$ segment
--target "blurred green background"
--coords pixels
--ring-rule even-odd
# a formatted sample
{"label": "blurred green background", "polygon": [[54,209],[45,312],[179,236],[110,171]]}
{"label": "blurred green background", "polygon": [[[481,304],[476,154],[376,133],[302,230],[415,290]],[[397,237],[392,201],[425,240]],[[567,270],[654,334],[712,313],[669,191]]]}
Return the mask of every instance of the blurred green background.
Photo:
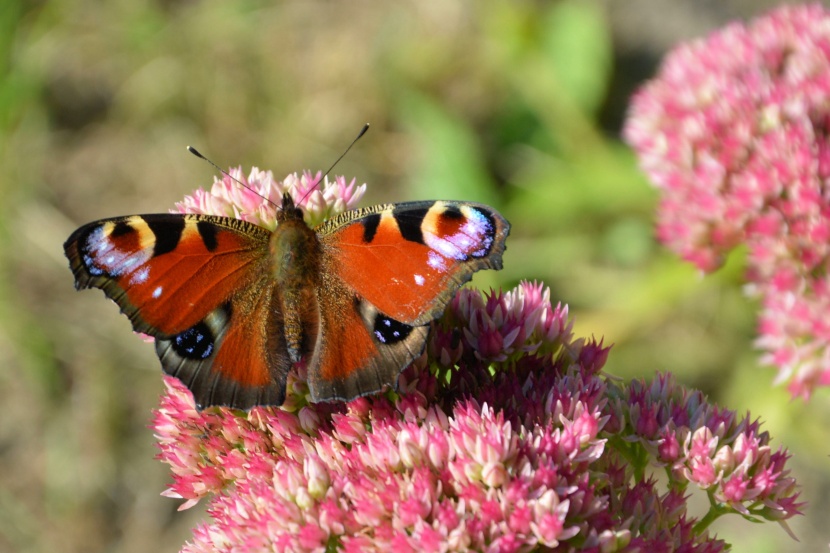
{"label": "blurred green background", "polygon": [[752,1],[503,1],[331,2],[71,0],[59,2],[4,1],[0,9],[0,193],[0,537],[0,551],[176,551],[205,514],[200,507],[178,513],[179,502],[159,495],[169,481],[167,468],[155,460],[154,438],[147,425],[163,385],[153,348],[131,333],[128,321],[99,292],[75,293],[61,245],[76,225],[105,216],[165,211],[196,187],[211,185],[214,170],[184,152],[190,143],[222,165],[271,168],[277,177],[305,169],[326,169],[367,120],[373,128],[334,171],[369,184],[368,203],[436,198],[476,200],[496,205],[513,224],[503,272],[477,275],[477,286],[512,286],[521,279],[541,279],[551,287],[553,299],[570,304],[578,335],[601,336],[615,344],[606,369],[627,379],[670,370],[685,384],[703,389],[719,404],[763,418],[776,446],[788,446],[809,510],[791,525],[802,541],[794,542],[775,524],[755,526],[733,515],[718,522],[713,530],[741,551],[819,551],[830,543],[829,394],[823,389],[806,405],[771,385],[775,370],[759,366],[753,347],[756,306],[741,293],[743,261],[739,251],[719,273],[704,278],[653,242],[652,223],[656,196],[618,136],[631,90],[654,73],[662,53],[678,41],[707,33],[731,19],[758,15],[775,3]]}

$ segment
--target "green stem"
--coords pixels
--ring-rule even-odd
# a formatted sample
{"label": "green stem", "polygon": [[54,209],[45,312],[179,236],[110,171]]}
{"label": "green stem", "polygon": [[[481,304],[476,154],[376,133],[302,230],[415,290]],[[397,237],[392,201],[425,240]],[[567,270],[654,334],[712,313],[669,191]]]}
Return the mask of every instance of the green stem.
{"label": "green stem", "polygon": [[710,505],[711,505],[710,509],[706,515],[694,525],[693,530],[694,534],[699,536],[717,519],[731,510],[725,509],[718,506],[713,502],[713,497],[709,493]]}
{"label": "green stem", "polygon": [[623,440],[617,436],[609,438],[609,445],[613,445],[613,448],[629,463],[633,470],[634,481],[639,482],[643,480],[645,467],[644,457],[642,447],[637,444],[632,444]]}

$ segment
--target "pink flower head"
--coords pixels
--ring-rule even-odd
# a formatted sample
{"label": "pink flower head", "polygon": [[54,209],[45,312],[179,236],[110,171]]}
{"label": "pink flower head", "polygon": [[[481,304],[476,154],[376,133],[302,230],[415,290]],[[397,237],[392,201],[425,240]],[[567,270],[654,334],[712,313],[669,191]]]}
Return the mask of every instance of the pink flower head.
{"label": "pink flower head", "polygon": [[763,361],[779,367],[779,381],[788,382],[793,394],[807,397],[816,386],[830,384],[830,270],[830,195],[827,191],[830,161],[830,11],[820,5],[782,7],[745,25],[735,23],[703,39],[680,45],[666,57],[658,76],[635,95],[624,131],[625,138],[637,152],[642,167],[661,194],[656,233],[661,241],[705,272],[719,268],[728,252],[741,243],[748,245],[748,291],[762,300],[758,345],[764,352]]}
{"label": "pink flower head", "polygon": [[[767,516],[773,521],[774,513],[786,512],[791,516],[798,514],[802,504],[798,502],[795,481],[783,468],[786,452],[771,454],[770,436],[759,430],[760,423],[747,417],[740,419],[732,412],[708,404],[702,394],[681,388],[668,376],[658,376],[650,386],[644,381],[633,381],[615,404],[616,416],[626,422],[618,436],[628,443],[638,443],[666,468],[675,484],[684,488],[690,483],[709,491],[713,504],[720,508],[726,507],[747,517]],[[643,412],[651,413],[648,426],[640,423]]]}
{"label": "pink flower head", "polygon": [[[513,290],[484,294],[472,289],[459,290],[442,317],[432,324],[426,355],[401,372],[397,391],[359,398],[347,403],[310,403],[302,364],[288,376],[286,403],[280,408],[258,407],[246,412],[219,407],[196,411],[190,392],[175,378],[165,377],[166,391],[152,423],[160,448],[159,458],[171,467],[173,482],[164,495],[184,499],[183,509],[207,498],[210,521],[199,526],[184,552],[285,550],[298,551],[437,551],[460,550],[515,551],[551,548],[592,551],[653,550],[661,544],[698,551],[720,551],[724,546],[686,513],[685,498],[673,489],[689,483],[698,484],[693,467],[709,462],[719,480],[706,480],[726,510],[782,522],[797,513],[796,490],[784,467],[786,454],[770,455],[766,435],[757,434],[757,424],[734,424],[734,416],[709,406],[702,395],[679,388],[669,376],[659,376],[651,386],[639,381],[623,387],[601,375],[611,348],[599,340],[573,337],[567,306],[550,304],[550,291],[541,284],[522,282]],[[346,207],[364,190],[339,183],[315,197],[309,172],[277,184],[268,173],[253,171],[246,181],[272,202],[287,191],[306,208],[320,215]],[[274,205],[225,179],[187,199],[179,209],[236,215],[268,225],[272,222]],[[663,493],[642,476],[648,462],[667,466],[671,488]]]}
{"label": "pink flower head", "polygon": [[336,177],[332,183],[327,179],[320,183],[322,176],[320,172],[315,175],[308,171],[299,176],[295,173],[289,175],[282,181],[275,180],[271,171],[262,171],[254,167],[246,178],[240,168],[232,169],[220,180],[216,178],[210,191],[199,189],[176,204],[176,212],[208,214],[238,218],[273,230],[276,225],[276,211],[282,204],[282,194],[289,193],[296,205],[304,211],[306,222],[313,227],[332,216],[355,207],[365,192],[366,184],[356,186],[354,179],[347,184],[343,176]]}
{"label": "pink flower head", "polygon": [[524,281],[514,290],[507,292],[492,292],[484,298],[475,290],[463,289],[455,296],[449,309],[450,315],[447,319],[452,326],[463,325],[464,333],[460,340],[453,340],[451,334],[438,330],[433,347],[440,358],[455,363],[465,350],[479,359],[504,362],[513,357],[535,354],[542,355],[555,351],[572,339],[572,323],[568,318],[568,307],[558,303],[554,308],[550,302],[550,290],[541,284]]}

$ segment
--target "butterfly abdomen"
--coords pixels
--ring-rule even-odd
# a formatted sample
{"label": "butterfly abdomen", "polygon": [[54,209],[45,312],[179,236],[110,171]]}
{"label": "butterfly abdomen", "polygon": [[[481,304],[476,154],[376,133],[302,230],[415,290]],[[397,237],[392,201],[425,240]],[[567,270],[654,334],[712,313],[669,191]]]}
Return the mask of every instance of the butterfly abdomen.
{"label": "butterfly abdomen", "polygon": [[317,292],[320,285],[321,247],[317,234],[300,219],[292,216],[279,223],[269,242],[270,269],[282,303],[281,307],[284,318],[284,331],[290,360],[296,364],[313,346],[308,334],[317,334]]}

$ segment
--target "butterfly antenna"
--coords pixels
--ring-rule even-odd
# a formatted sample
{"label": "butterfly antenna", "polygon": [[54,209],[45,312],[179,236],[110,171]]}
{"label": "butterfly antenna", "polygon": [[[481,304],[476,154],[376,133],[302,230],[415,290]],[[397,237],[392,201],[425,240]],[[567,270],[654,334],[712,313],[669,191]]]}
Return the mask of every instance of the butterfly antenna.
{"label": "butterfly antenna", "polygon": [[[267,202],[275,206],[278,211],[282,207],[238,179],[231,175],[193,147],[188,145],[187,150],[192,154],[208,163],[221,173],[255,194]],[[315,188],[317,188],[321,182],[350,150],[354,145],[368,130],[370,126],[367,122],[345,150],[329,168],[315,186],[310,190],[296,203],[301,204]]]}
{"label": "butterfly antenna", "polygon": [[231,175],[211,160],[206,157],[193,147],[188,145],[187,150],[192,154],[208,163],[221,173],[255,194],[267,202],[273,205],[277,210],[281,209],[281,206],[261,194],[248,185]]}
{"label": "butterfly antenna", "polygon": [[370,126],[367,122],[362,128],[358,134],[353,140],[350,144],[345,150],[329,168],[322,177],[325,178],[331,171],[342,159],[350,150],[359,139],[368,131]]}
{"label": "butterfly antenna", "polygon": [[369,130],[370,124],[366,123],[362,128],[358,134],[340,156],[335,161],[315,184],[296,204],[300,204],[308,197],[315,188],[319,187],[320,183],[345,156],[359,139]]}

